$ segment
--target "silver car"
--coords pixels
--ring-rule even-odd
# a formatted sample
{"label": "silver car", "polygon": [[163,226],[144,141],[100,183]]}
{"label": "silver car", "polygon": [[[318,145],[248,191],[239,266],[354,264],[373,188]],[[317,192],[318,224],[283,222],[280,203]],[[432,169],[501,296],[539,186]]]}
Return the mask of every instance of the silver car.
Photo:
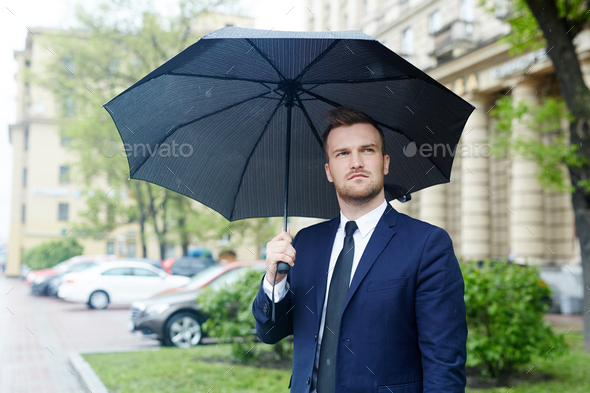
{"label": "silver car", "polygon": [[164,345],[186,348],[198,345],[203,338],[202,325],[209,317],[199,309],[196,299],[204,287],[210,287],[214,289],[219,289],[224,285],[236,282],[250,269],[261,270],[261,276],[265,268],[265,262],[261,260],[235,262],[224,265],[218,265],[212,266],[193,276],[190,282],[182,287],[166,291],[145,300],[134,302],[130,310],[129,330],[144,337],[157,339]]}

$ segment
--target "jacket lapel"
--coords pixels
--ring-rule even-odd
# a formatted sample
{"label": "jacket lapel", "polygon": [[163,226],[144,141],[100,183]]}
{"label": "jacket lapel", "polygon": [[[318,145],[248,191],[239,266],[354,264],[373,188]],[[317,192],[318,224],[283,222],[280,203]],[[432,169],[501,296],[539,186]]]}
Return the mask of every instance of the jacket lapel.
{"label": "jacket lapel", "polygon": [[378,222],[374,230],[356,269],[350,286],[347,295],[344,307],[343,313],[352,297],[362,281],[367,274],[378,257],[396,232],[393,228],[396,224],[398,212],[388,203],[385,211]]}

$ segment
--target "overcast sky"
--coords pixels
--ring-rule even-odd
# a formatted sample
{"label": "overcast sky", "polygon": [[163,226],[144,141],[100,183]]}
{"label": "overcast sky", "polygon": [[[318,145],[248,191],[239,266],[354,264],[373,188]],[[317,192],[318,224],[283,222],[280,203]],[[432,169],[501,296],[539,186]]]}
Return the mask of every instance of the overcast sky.
{"label": "overcast sky", "polygon": [[[0,181],[0,244],[7,243],[9,238],[10,222],[10,212],[12,177],[12,147],[9,142],[8,133],[8,125],[16,122],[16,83],[14,77],[17,67],[13,52],[17,50],[23,50],[27,33],[27,27],[66,27],[71,26],[73,5],[78,2],[71,0],[2,0],[2,7],[0,11]],[[262,29],[289,30],[303,30],[304,6],[304,0],[272,1],[274,0],[242,0],[235,9],[239,14],[251,16],[256,18],[256,28]],[[167,4],[172,2],[167,0],[155,0],[156,6],[164,12],[168,9]],[[84,5],[93,2],[85,0]]]}

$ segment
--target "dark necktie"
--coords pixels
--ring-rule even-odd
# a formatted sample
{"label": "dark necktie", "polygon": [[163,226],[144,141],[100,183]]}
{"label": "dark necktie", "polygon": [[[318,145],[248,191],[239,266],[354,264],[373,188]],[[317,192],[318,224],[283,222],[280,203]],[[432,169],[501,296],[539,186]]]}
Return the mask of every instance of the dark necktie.
{"label": "dark necktie", "polygon": [[345,228],[346,234],[343,247],[337,259],[330,283],[323,334],[320,349],[320,354],[318,367],[317,388],[317,393],[333,393],[335,388],[335,364],[337,351],[340,322],[349,286],[354,255],[354,245],[353,234],[357,228],[356,221],[347,221]]}

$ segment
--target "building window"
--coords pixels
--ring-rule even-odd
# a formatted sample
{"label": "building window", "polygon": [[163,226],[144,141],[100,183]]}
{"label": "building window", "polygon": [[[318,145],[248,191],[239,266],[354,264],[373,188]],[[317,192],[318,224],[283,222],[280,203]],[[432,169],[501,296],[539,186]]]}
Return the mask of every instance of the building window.
{"label": "building window", "polygon": [[25,217],[26,211],[26,207],[23,203],[22,207],[21,216],[21,222],[24,223],[25,223],[25,221],[26,215]]}
{"label": "building window", "polygon": [[461,0],[460,13],[460,19],[463,21],[472,22],[474,19],[474,0]]}
{"label": "building window", "polygon": [[27,168],[24,168],[23,171],[23,188],[26,188],[27,186]]}
{"label": "building window", "polygon": [[413,53],[413,28],[409,27],[404,30],[403,29],[402,38],[402,46],[401,50],[403,57],[407,59],[406,60],[410,61]]}
{"label": "building window", "polygon": [[71,138],[66,136],[65,131],[63,128],[60,131],[60,145],[63,147],[67,146],[71,140]]}
{"label": "building window", "polygon": [[176,256],[175,255],[175,246],[173,245],[167,245],[165,251],[165,259]]}
{"label": "building window", "polygon": [[106,254],[113,255],[115,254],[115,246],[113,241],[108,241],[106,245]]}
{"label": "building window", "polygon": [[61,203],[59,204],[58,213],[58,221],[68,221],[69,205],[66,203]]}
{"label": "building window", "polygon": [[72,117],[74,114],[74,102],[72,98],[68,96],[63,104],[63,113],[64,117]]}
{"label": "building window", "polygon": [[71,56],[66,56],[68,57],[62,58],[62,65],[67,69],[63,72],[67,74],[69,78],[73,78],[74,77],[75,67],[73,60]]}
{"label": "building window", "polygon": [[70,183],[70,179],[69,168],[68,166],[60,166],[60,175],[59,180],[60,184],[68,184]]}
{"label": "building window", "polygon": [[229,245],[231,237],[231,235],[226,233],[223,233],[221,239],[217,241],[219,246],[224,246]]}
{"label": "building window", "polygon": [[437,10],[435,11],[429,15],[429,34],[433,34],[441,29],[442,25],[441,12]]}
{"label": "building window", "polygon": [[131,258],[135,258],[136,254],[136,244],[135,242],[131,242],[127,244],[127,257]]}
{"label": "building window", "polygon": [[28,127],[26,130],[25,128],[24,139],[24,150],[27,151],[28,151],[29,133]]}

